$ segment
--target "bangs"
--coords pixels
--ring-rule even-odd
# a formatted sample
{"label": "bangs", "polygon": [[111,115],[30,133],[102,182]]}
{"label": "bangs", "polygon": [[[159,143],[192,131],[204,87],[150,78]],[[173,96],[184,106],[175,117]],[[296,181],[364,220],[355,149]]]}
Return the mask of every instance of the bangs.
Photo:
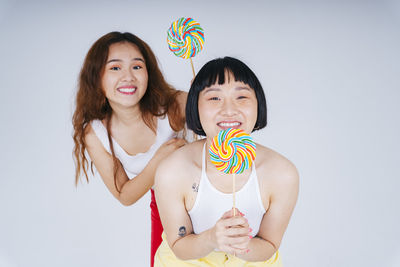
{"label": "bangs", "polygon": [[208,70],[198,74],[199,85],[202,88],[209,87],[215,84],[221,85],[226,82],[230,82],[230,78],[234,77],[234,81],[238,82],[242,82],[248,85],[253,89],[255,89],[257,85],[253,73],[234,60],[230,60],[229,58],[224,58],[224,60],[217,61],[204,67]]}

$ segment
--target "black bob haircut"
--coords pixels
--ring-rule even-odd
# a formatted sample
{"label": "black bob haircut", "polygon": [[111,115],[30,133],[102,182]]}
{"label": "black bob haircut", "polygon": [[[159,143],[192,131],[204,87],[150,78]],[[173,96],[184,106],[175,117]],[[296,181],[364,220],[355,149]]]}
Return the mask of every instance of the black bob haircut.
{"label": "black bob haircut", "polygon": [[186,120],[188,128],[194,131],[196,134],[204,136],[206,135],[200,122],[198,107],[198,100],[200,92],[207,87],[209,87],[217,82],[220,85],[225,83],[225,73],[231,73],[236,81],[242,82],[246,84],[255,91],[255,93],[257,100],[257,121],[252,131],[258,130],[264,128],[267,124],[267,111],[265,95],[260,82],[252,70],[240,60],[230,57],[225,57],[223,58],[218,58],[210,61],[203,66],[198,73],[193,81],[188,94],[186,108]]}

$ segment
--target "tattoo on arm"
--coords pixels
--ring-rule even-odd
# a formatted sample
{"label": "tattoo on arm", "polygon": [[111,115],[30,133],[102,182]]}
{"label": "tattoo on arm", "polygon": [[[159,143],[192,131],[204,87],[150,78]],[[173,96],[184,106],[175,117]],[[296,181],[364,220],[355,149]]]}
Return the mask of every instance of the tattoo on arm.
{"label": "tattoo on arm", "polygon": [[192,188],[194,192],[198,192],[199,185],[198,185],[195,183],[193,183]]}
{"label": "tattoo on arm", "polygon": [[181,237],[184,237],[186,234],[186,230],[185,226],[181,226],[179,229],[179,233],[177,234]]}

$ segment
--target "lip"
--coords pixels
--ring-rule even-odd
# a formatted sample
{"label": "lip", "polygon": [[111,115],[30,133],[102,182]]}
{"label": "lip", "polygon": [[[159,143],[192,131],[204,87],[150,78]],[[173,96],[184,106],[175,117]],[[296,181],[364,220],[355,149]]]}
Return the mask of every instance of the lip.
{"label": "lip", "polygon": [[241,127],[242,123],[239,121],[221,121],[217,123],[217,126],[222,129],[225,130],[231,128],[235,129],[239,129]]}
{"label": "lip", "polygon": [[121,86],[117,88],[117,91],[123,94],[128,95],[132,95],[136,92],[137,88],[136,86],[127,85],[125,86]]}

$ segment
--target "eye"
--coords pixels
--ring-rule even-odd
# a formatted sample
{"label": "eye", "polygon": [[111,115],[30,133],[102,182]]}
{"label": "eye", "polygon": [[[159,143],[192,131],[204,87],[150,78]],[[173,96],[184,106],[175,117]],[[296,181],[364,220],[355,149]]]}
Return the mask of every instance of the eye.
{"label": "eye", "polygon": [[246,99],[248,97],[246,96],[240,96],[236,99]]}
{"label": "eye", "polygon": [[136,65],[138,66],[134,66],[133,69],[135,70],[142,69],[142,66]]}
{"label": "eye", "polygon": [[217,101],[221,99],[218,97],[212,97],[208,99],[212,101]]}
{"label": "eye", "polygon": [[109,69],[115,71],[120,70],[120,67],[116,66],[113,66]]}

